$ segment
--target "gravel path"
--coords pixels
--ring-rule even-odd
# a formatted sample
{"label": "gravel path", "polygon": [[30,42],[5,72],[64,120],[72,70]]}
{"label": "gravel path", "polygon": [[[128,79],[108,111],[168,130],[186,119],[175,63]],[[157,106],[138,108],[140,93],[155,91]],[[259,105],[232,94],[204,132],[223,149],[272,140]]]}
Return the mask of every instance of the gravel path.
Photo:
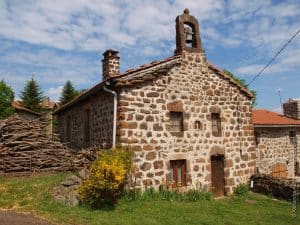
{"label": "gravel path", "polygon": [[22,214],[10,211],[0,211],[0,224],[3,225],[51,225],[51,224],[30,214]]}

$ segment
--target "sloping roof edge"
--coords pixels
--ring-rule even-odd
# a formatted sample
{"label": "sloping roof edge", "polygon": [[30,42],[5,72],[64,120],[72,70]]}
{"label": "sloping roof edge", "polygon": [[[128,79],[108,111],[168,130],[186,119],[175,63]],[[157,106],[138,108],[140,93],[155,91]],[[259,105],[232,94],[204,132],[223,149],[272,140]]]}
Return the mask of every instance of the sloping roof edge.
{"label": "sloping roof edge", "polygon": [[[177,60],[181,59],[181,55],[176,55],[157,61],[153,61],[149,64],[145,64],[135,68],[131,69],[128,70],[121,74],[117,76],[113,77],[106,81],[103,81],[99,83],[93,87],[87,90],[66,104],[59,107],[52,114],[56,114],[65,110],[80,101],[88,97],[102,88],[105,84],[107,81],[108,83],[112,80],[119,79],[130,75],[134,75],[135,73],[139,73],[145,70],[172,62],[173,60]],[[248,89],[241,85],[229,76],[225,74],[222,70],[215,66],[207,60],[208,67],[213,70],[217,72],[222,76],[227,79],[232,83],[234,84],[249,97],[253,98],[253,95]]]}
{"label": "sloping roof edge", "polygon": [[212,62],[207,61],[208,67],[213,70],[217,72],[222,76],[229,80],[230,82],[234,84],[242,91],[250,97],[253,98],[253,94],[246,88],[228,75],[224,73],[221,69],[211,63]]}
{"label": "sloping roof edge", "polygon": [[64,105],[61,106],[56,109],[53,113],[54,114],[56,114],[63,111],[68,108],[86,98],[87,98],[92,95],[98,91],[102,89],[106,82],[110,82],[108,81],[104,81],[97,84],[93,87],[85,91],[79,95],[77,96],[72,100]]}
{"label": "sloping roof edge", "polygon": [[300,120],[289,118],[281,114],[273,112],[268,110],[262,109],[253,109],[252,112],[252,116],[254,127],[299,127],[300,125]]}
{"label": "sloping roof edge", "polygon": [[114,80],[120,78],[135,74],[156,66],[162,65],[166,63],[168,63],[174,60],[176,60],[180,58],[180,56],[172,56],[159,61],[154,61],[149,64],[145,64],[140,66],[133,69],[128,70],[121,74],[117,76],[115,76],[106,81],[103,81],[99,83],[93,87],[87,90],[75,98],[71,101],[64,105],[63,105],[54,111],[53,114],[56,114],[61,112],[65,110],[80,101],[90,96],[95,93],[102,88],[105,84],[105,83],[109,83]]}
{"label": "sloping roof edge", "polygon": [[38,112],[32,110],[22,106],[18,101],[13,101],[12,103],[12,107],[17,110],[20,110],[28,112],[38,116],[42,116],[42,114]]}

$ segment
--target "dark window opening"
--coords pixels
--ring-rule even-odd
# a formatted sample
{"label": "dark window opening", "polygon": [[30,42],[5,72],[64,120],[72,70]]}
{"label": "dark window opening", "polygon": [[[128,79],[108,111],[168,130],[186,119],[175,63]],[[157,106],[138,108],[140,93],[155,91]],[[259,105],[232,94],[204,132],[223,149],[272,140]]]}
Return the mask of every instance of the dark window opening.
{"label": "dark window opening", "polygon": [[71,116],[67,116],[66,119],[66,141],[69,142],[71,141]]}
{"label": "dark window opening", "polygon": [[179,132],[183,132],[183,113],[181,112],[170,112],[170,132],[178,133]]}
{"label": "dark window opening", "polygon": [[186,160],[172,160],[170,162],[170,166],[171,174],[170,176],[172,184],[173,187],[177,187],[186,186]]}
{"label": "dark window opening", "polygon": [[193,127],[197,130],[201,130],[202,129],[202,125],[200,121],[195,121],[195,126]]}
{"label": "dark window opening", "polygon": [[84,140],[86,145],[89,145],[90,143],[90,109],[86,109],[84,113],[85,113],[84,118]]}
{"label": "dark window opening", "polygon": [[257,147],[260,143],[260,133],[255,131],[254,134],[255,140],[255,144]]}
{"label": "dark window opening", "polygon": [[295,145],[297,141],[296,135],[296,131],[289,131],[289,135],[290,143],[291,144]]}
{"label": "dark window opening", "polygon": [[300,175],[300,166],[299,162],[296,162],[295,165],[295,175],[298,176]]}
{"label": "dark window opening", "polygon": [[185,39],[186,43],[186,47],[191,48],[195,47],[195,33],[192,25],[186,24],[185,22],[184,27]]}
{"label": "dark window opening", "polygon": [[221,121],[220,114],[218,113],[213,113],[211,114],[212,124],[212,135],[218,137],[222,136],[221,135]]}

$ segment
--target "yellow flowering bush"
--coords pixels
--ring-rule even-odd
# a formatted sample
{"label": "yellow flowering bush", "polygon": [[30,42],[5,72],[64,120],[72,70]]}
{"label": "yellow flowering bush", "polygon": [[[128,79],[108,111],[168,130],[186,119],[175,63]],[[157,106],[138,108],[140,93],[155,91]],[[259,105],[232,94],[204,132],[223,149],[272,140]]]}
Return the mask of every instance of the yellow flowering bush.
{"label": "yellow flowering bush", "polygon": [[81,185],[78,190],[80,201],[93,207],[99,208],[104,206],[108,204],[115,204],[123,189],[125,184],[128,173],[132,170],[132,151],[127,147],[117,147],[109,150],[104,150],[100,152],[96,160],[91,166],[89,171],[89,175],[88,179],[84,181]]}

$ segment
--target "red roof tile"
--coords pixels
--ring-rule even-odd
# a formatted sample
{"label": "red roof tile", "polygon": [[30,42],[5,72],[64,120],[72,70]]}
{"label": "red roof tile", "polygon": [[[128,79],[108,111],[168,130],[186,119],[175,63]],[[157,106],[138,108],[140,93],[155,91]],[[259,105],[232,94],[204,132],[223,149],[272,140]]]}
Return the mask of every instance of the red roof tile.
{"label": "red roof tile", "polygon": [[256,125],[287,125],[291,126],[295,125],[296,126],[300,126],[300,120],[298,120],[286,117],[285,116],[271,111],[260,109],[253,109],[252,111],[252,115],[254,127]]}
{"label": "red roof tile", "polygon": [[41,116],[41,114],[32,110],[29,109],[23,106],[21,102],[17,100],[14,100],[12,103],[12,107],[17,110],[25,111],[33,114],[39,116]]}

